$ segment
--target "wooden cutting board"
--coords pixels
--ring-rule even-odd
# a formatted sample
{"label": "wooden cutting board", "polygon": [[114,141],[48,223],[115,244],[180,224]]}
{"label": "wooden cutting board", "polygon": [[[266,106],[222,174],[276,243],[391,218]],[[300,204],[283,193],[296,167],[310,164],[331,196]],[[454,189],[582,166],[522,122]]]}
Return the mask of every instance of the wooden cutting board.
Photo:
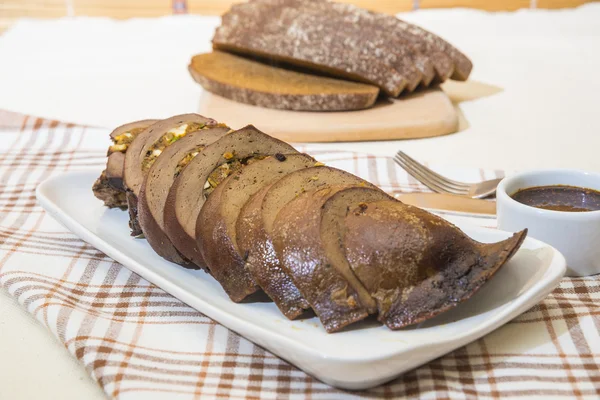
{"label": "wooden cutting board", "polygon": [[259,129],[284,141],[299,142],[367,141],[421,138],[445,135],[459,131],[459,115],[448,95],[438,87],[415,93],[401,99],[381,100],[371,109],[343,112],[303,112],[269,109],[243,104],[203,91],[199,108],[199,113],[226,123],[233,128],[240,128],[251,123]]}

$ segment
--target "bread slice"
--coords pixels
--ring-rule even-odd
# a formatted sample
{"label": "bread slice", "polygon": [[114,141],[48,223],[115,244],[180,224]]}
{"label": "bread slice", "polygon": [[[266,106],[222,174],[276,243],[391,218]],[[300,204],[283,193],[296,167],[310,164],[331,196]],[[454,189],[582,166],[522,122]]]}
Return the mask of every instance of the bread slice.
{"label": "bread slice", "polygon": [[[288,203],[306,191],[314,190],[332,185],[364,185],[368,187],[372,185],[349,173],[331,167],[317,166],[290,173],[271,185],[262,189],[254,195],[241,211],[236,224],[237,238],[238,245],[242,254],[248,254],[246,265],[255,280],[271,298],[277,299],[280,309],[285,310],[284,314],[290,318],[298,316],[310,301],[301,291],[303,297],[289,296],[288,293],[295,293],[295,284],[287,273],[276,253],[271,238],[275,218],[280,210]],[[310,304],[319,316],[324,315],[323,309],[318,303]],[[361,315],[365,313],[357,303],[356,312]],[[277,281],[271,280],[273,276],[278,277]]]}
{"label": "bread slice", "polygon": [[379,312],[379,320],[391,329],[397,329],[426,320],[447,310],[469,298],[505,264],[519,248],[527,234],[525,230],[500,243],[484,244],[473,241],[456,227],[443,219],[425,211],[396,201],[378,201],[360,205],[346,216],[346,228],[345,245],[348,262],[355,274],[377,301]]}
{"label": "bread slice", "polygon": [[353,36],[360,37],[362,41],[362,51],[368,53],[384,62],[402,75],[406,76],[407,86],[405,90],[411,92],[420,84],[427,87],[436,75],[432,64],[427,55],[420,52],[403,37],[392,32],[381,29],[378,23],[368,16],[374,15],[353,5],[328,1],[290,0],[254,0],[251,6],[245,5],[237,6],[236,10],[239,12],[245,8],[259,9],[258,3],[264,7],[292,7],[305,14],[315,14],[320,18],[326,18],[327,24],[343,29],[345,35],[349,37]]}
{"label": "bread slice", "polygon": [[246,274],[245,261],[245,256],[241,253],[237,244],[235,227],[240,211],[249,198],[263,187],[279,179],[286,174],[300,169],[314,166],[316,161],[310,156],[303,154],[294,154],[288,155],[278,154],[259,161],[255,162],[237,171],[220,184],[210,195],[202,208],[197,220],[196,235],[199,247],[202,251],[203,258],[212,274],[221,284],[234,301],[241,301],[248,295],[256,292],[257,286],[253,283],[242,286],[234,277]]}
{"label": "bread slice", "polygon": [[137,219],[137,198],[146,174],[154,162],[165,148],[190,132],[220,126],[215,120],[196,114],[182,114],[160,121],[152,125],[136,136],[131,143],[126,153],[124,166],[123,181],[127,191],[127,199],[130,217],[130,227],[132,231],[132,236],[138,236],[143,233]]}
{"label": "bread slice", "polygon": [[141,120],[119,126],[111,132],[110,137],[113,143],[109,148],[107,154],[108,158],[106,168],[95,182],[92,189],[96,197],[104,202],[105,206],[112,208],[116,208],[127,209],[127,204],[123,182],[123,174],[125,154],[129,145],[136,135],[158,120]]}
{"label": "bread slice", "polygon": [[390,96],[396,96],[412,82],[420,80],[421,76],[413,65],[406,65],[406,71],[399,72],[380,57],[373,56],[376,50],[368,40],[350,25],[344,24],[332,24],[327,15],[319,12],[311,13],[298,7],[299,2],[292,0],[280,0],[271,4],[252,2],[239,5],[223,16],[221,26],[217,29],[213,38],[213,48],[272,59],[323,72],[339,78],[346,78],[376,85]]}
{"label": "bread slice", "polygon": [[[267,135],[250,125],[227,135],[204,149],[197,155],[179,175],[173,184],[167,197],[164,211],[165,231],[170,240],[184,257],[200,267],[206,266],[196,240],[196,231],[197,219],[204,204],[209,191],[213,189],[211,182],[216,186],[223,177],[234,170],[226,168],[232,165],[239,166],[250,159],[263,157],[269,155],[298,153],[295,149],[288,144]],[[238,276],[241,285],[251,281],[251,276]],[[221,172],[225,172],[220,177],[215,176]]]}
{"label": "bread slice", "polygon": [[303,111],[330,111],[357,110],[371,107],[377,99],[379,89],[375,86],[324,77],[272,66],[231,54],[218,51],[194,56],[189,66],[189,71],[193,78],[207,90],[218,95],[243,103],[269,108]]}
{"label": "bread slice", "polygon": [[404,24],[400,22],[401,28],[397,22],[397,18],[390,15],[369,11],[350,4],[318,0],[313,1],[317,3],[324,3],[343,18],[348,23],[352,23],[371,36],[374,32],[378,32],[391,43],[403,48],[409,47],[415,55],[415,65],[424,75],[423,86],[428,86],[436,75],[435,82],[442,82],[450,78],[454,70],[454,63],[451,57],[436,47],[422,34],[416,34],[412,31],[407,29]]}
{"label": "bread slice", "polygon": [[148,172],[141,187],[138,198],[138,215],[139,223],[145,237],[151,246],[161,257],[181,265],[192,268],[196,266],[179,254],[164,232],[164,208],[169,191],[175,179],[191,159],[207,146],[221,138],[231,130],[226,127],[214,127],[210,129],[203,129],[191,132],[167,147],[164,150],[156,160]]}

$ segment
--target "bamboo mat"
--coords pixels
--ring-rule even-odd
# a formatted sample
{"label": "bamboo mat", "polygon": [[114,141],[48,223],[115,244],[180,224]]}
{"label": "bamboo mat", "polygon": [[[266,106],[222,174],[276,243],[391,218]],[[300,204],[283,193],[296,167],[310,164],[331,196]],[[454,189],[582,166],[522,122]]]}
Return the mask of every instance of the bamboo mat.
{"label": "bamboo mat", "polygon": [[[4,31],[19,18],[56,18],[66,16],[103,16],[121,19],[136,17],[156,17],[166,15],[184,13],[193,13],[209,15],[220,15],[239,0],[1,0],[0,5],[0,33]],[[464,7],[494,11],[502,10],[507,11],[523,8],[556,8],[575,7],[591,1],[587,0],[345,0],[361,7],[388,13],[395,13],[422,8],[435,8]]]}

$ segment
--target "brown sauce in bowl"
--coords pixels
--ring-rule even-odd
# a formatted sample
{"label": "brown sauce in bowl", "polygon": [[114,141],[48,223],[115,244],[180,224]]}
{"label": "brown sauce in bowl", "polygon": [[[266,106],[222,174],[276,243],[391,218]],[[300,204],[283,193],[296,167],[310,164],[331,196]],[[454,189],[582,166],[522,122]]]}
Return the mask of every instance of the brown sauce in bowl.
{"label": "brown sauce in bowl", "polygon": [[587,212],[600,210],[600,191],[592,189],[565,185],[554,185],[552,186],[543,186],[527,188],[519,190],[511,196],[515,200],[526,205],[538,208],[557,211],[572,212]]}

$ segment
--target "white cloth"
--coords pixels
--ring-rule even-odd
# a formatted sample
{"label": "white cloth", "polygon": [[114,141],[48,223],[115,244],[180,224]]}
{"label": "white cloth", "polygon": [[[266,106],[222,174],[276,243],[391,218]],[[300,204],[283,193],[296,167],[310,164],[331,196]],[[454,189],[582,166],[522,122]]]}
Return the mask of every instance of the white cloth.
{"label": "white cloth", "polygon": [[[545,167],[573,167],[600,171],[596,150],[600,147],[600,120],[597,116],[600,62],[600,4],[589,4],[576,9],[555,11],[523,10],[512,13],[492,13],[462,9],[418,11],[400,16],[439,34],[465,52],[475,62],[472,79],[500,86],[505,90],[493,96],[464,103],[460,105],[471,126],[467,131],[441,138],[395,142],[332,144],[332,148],[364,151],[381,155],[390,154],[400,147],[420,158],[458,166],[509,169]],[[213,30],[220,20],[216,17],[173,16],[156,19],[138,19],[123,21],[95,18],[70,18],[48,21],[23,20],[0,38],[0,108],[56,119],[109,128],[134,119],[164,117],[180,113],[196,111],[201,89],[189,76],[186,69],[191,55],[209,50]]]}

